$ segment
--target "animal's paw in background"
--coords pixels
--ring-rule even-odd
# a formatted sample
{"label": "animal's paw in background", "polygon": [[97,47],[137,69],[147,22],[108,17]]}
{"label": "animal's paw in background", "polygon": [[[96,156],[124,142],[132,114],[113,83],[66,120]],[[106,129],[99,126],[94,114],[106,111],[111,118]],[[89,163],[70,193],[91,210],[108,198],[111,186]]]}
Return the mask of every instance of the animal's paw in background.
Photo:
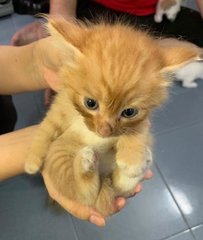
{"label": "animal's paw in background", "polygon": [[198,87],[198,84],[195,82],[184,82],[184,80],[182,86],[186,88],[194,88]]}
{"label": "animal's paw in background", "polygon": [[157,23],[161,23],[163,19],[163,15],[161,14],[155,14],[154,17],[154,21]]}

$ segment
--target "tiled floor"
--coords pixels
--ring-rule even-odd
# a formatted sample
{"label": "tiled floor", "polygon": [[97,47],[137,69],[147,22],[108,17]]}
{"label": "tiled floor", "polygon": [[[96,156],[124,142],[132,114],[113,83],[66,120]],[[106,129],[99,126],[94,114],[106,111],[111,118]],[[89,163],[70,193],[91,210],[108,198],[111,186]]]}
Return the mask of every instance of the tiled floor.
{"label": "tiled floor", "polygon": [[[106,227],[102,229],[72,217],[67,213],[61,213],[54,211],[46,204],[46,193],[42,181],[40,177],[20,176],[0,183],[0,240],[53,240],[59,239],[78,240],[162,240],[203,240],[203,177],[202,173],[203,167],[203,81],[200,80],[198,89],[186,89],[176,85],[171,91],[171,96],[167,104],[154,115],[154,132],[156,136],[154,176],[152,180],[145,182],[143,191],[135,197],[129,200],[128,205],[118,214],[109,219]],[[16,128],[20,128],[38,122],[41,118],[44,112],[43,101],[43,92],[31,93],[21,94],[14,96],[14,100],[19,116]],[[10,38],[15,31],[26,23],[33,21],[33,17],[14,15],[0,19],[0,44],[8,44]]]}

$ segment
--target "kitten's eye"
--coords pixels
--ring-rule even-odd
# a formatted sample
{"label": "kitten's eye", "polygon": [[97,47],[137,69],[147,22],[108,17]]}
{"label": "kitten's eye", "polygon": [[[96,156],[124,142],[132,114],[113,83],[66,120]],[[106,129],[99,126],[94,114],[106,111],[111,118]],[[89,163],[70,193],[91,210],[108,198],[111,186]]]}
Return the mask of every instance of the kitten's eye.
{"label": "kitten's eye", "polygon": [[123,112],[121,114],[121,116],[127,118],[131,118],[138,114],[138,109],[134,108],[130,108],[123,110]]}
{"label": "kitten's eye", "polygon": [[85,98],[84,101],[85,106],[89,109],[92,110],[96,110],[99,106],[97,101],[93,99],[89,98]]}

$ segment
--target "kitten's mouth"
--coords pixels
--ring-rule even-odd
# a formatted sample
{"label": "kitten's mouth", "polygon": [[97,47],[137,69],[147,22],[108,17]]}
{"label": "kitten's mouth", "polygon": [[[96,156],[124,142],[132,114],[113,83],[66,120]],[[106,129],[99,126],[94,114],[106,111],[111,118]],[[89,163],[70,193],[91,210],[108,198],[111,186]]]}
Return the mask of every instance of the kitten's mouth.
{"label": "kitten's mouth", "polygon": [[97,128],[97,132],[101,137],[106,138],[104,137],[109,137],[113,136],[114,132],[113,127],[108,123],[106,122],[102,124]]}
{"label": "kitten's mouth", "polygon": [[96,134],[100,137],[104,138],[117,137],[121,134],[120,133],[112,131],[111,133],[106,132],[102,132],[96,131]]}
{"label": "kitten's mouth", "polygon": [[111,133],[101,133],[97,131],[97,133],[100,137],[105,138],[111,137],[115,134]]}

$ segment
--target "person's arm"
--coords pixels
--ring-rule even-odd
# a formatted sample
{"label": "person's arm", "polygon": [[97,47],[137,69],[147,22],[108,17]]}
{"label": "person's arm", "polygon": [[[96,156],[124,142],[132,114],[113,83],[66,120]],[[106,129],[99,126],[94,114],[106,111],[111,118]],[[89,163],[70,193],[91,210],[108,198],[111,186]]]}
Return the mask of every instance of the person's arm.
{"label": "person's arm", "polygon": [[203,1],[201,0],[196,0],[197,5],[199,9],[200,13],[203,19]]}
{"label": "person's arm", "polygon": [[50,9],[49,11],[50,15],[59,15],[65,18],[66,19],[71,18],[75,18],[76,16],[76,14],[77,0],[51,0],[50,3]]}
{"label": "person's arm", "polygon": [[37,57],[35,53],[33,56],[33,48],[35,43],[21,47],[5,46],[0,46],[0,94],[8,94],[21,92],[28,91],[38,90],[46,87],[46,85],[41,74],[38,70],[39,66],[36,65],[35,61]]}
{"label": "person's arm", "polygon": [[59,53],[57,49],[53,47],[52,40],[52,36],[39,40],[28,45],[18,47],[10,46],[0,46],[0,94],[3,95],[39,90],[48,87],[48,86],[44,79],[44,67],[48,67],[53,68],[56,72],[59,67],[61,63]]}

